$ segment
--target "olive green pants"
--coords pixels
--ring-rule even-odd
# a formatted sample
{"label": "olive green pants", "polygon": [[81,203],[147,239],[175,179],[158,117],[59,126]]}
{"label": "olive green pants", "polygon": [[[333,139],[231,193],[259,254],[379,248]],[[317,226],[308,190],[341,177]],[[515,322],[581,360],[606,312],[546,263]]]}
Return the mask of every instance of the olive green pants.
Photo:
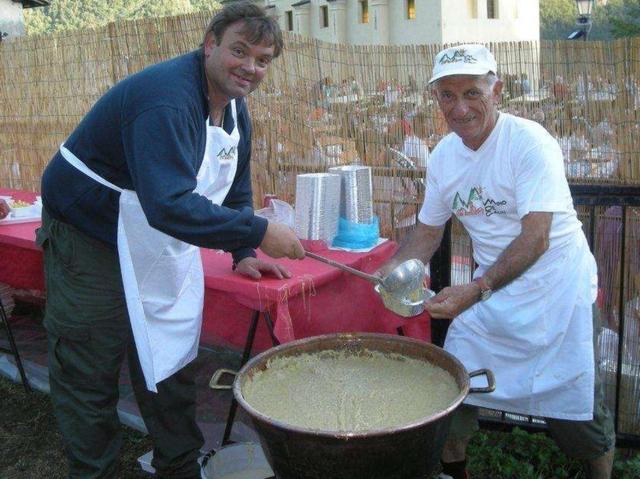
{"label": "olive green pants", "polygon": [[141,414],[154,444],[153,464],[159,477],[188,479],[201,477],[197,460],[204,439],[195,421],[196,388],[193,368],[188,366],[159,384],[157,394],[147,391],[133,340],[126,307],[117,253],[107,245],[83,234],[71,226],[51,218],[43,210],[43,224],[37,233],[37,242],[43,247],[47,296],[44,324],[47,331],[50,391],[54,411],[64,442],[70,468],[69,477],[86,479],[118,477],[118,458],[122,441],[117,411],[119,375],[122,362],[127,354],[132,385]]}
{"label": "olive green pants", "polygon": [[[597,458],[614,447],[616,438],[614,426],[613,416],[606,404],[603,389],[603,380],[596,364],[595,378],[594,405],[593,419],[588,421],[577,421],[545,418],[550,435],[566,455],[579,460],[589,460]],[[478,428],[478,407],[463,404],[453,414],[449,434],[451,438],[458,439],[471,436]],[[595,306],[593,312],[594,336],[594,347],[600,326],[599,316]]]}

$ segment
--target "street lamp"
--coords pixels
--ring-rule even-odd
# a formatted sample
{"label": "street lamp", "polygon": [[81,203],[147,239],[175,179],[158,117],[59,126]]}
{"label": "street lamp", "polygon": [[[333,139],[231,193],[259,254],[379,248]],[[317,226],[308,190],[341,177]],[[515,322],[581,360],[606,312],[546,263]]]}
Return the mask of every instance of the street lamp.
{"label": "street lamp", "polygon": [[576,4],[578,12],[579,15],[589,17],[591,14],[595,1],[593,0],[576,0]]}
{"label": "street lamp", "polygon": [[[571,40],[576,40],[580,38],[586,41],[592,26],[591,16],[595,1],[596,0],[575,0],[578,13],[577,23],[578,30],[573,32],[568,38]],[[589,103],[589,76],[586,69],[587,62],[585,62],[585,69],[582,73],[583,93],[587,106]]]}
{"label": "street lamp", "polygon": [[592,26],[591,18],[592,12],[594,6],[595,0],[575,0],[578,13],[578,17],[576,23],[579,28],[578,30],[573,32],[568,38],[572,40],[582,38],[586,41]]}

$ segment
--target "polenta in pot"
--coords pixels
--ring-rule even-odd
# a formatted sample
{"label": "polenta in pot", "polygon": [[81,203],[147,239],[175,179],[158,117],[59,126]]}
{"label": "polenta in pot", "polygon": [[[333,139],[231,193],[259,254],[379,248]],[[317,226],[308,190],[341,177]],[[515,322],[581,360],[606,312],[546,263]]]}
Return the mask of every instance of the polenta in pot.
{"label": "polenta in pot", "polygon": [[394,353],[385,353],[365,349],[356,353],[345,351],[323,351],[270,359],[265,369],[256,372],[243,383],[242,392],[244,399],[261,414],[294,427],[340,433],[357,433],[405,426],[446,409],[461,392],[453,376],[443,369],[427,362]]}

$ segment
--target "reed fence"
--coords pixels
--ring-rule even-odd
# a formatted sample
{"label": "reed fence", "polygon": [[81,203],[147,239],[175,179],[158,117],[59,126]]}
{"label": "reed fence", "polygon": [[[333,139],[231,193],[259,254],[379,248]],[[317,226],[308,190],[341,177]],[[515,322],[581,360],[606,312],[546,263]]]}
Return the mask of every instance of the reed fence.
{"label": "reed fence", "polygon": [[[397,237],[412,224],[423,193],[422,184],[427,153],[448,130],[428,91],[427,82],[438,45],[380,46],[351,46],[325,43],[287,33],[285,54],[274,63],[270,76],[250,100],[255,131],[253,172],[256,199],[269,192],[293,201],[296,173],[325,170],[330,166],[357,162],[375,167],[375,200],[384,235]],[[94,30],[18,39],[0,44],[0,185],[37,190],[42,170],[54,152],[95,101],[114,83],[146,66],[197,47],[210,14],[201,13],[182,16],[119,22]],[[498,43],[490,46],[498,58],[505,86],[502,109],[540,122],[557,138],[565,152],[567,177],[574,183],[640,185],[640,99],[639,74],[640,38],[609,42],[554,42]]]}

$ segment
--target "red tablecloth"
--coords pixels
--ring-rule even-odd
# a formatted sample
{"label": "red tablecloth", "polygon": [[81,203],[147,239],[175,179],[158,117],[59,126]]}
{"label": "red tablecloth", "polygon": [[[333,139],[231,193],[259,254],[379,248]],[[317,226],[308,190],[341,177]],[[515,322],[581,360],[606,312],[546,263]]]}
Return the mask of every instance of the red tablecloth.
{"label": "red tablecloth", "polygon": [[[291,270],[292,279],[282,280],[265,277],[259,281],[254,281],[231,272],[231,256],[203,249],[203,259],[206,287],[203,336],[204,342],[215,342],[218,336],[236,345],[244,342],[253,310],[270,311],[273,320],[276,337],[282,342],[304,337],[335,332],[379,332],[395,334],[401,325],[406,335],[430,341],[430,322],[426,313],[414,318],[403,318],[387,310],[375,292],[371,283],[310,258],[301,261],[277,260]],[[367,253],[352,253],[328,250],[317,253],[365,272],[373,272],[392,255],[396,248],[396,243],[386,242]],[[260,323],[254,346],[260,350],[270,347],[271,343],[265,325]]]}
{"label": "red tablecloth", "polygon": [[[404,334],[430,341],[429,319],[426,313],[411,319],[402,318],[387,310],[369,282],[309,258],[299,261],[277,260],[291,270],[292,278],[283,281],[266,276],[259,281],[248,279],[231,270],[231,256],[218,251],[202,249],[202,255],[205,275],[205,295],[204,320],[201,341],[207,344],[229,343],[235,346],[243,346],[253,310],[270,311],[276,336],[282,342],[318,334],[355,331],[380,332],[395,334],[398,326],[403,326]],[[35,230],[40,223],[0,225],[0,281],[24,289],[44,289],[42,255],[35,244]],[[396,243],[386,242],[367,253],[352,253],[328,250],[317,252],[334,260],[367,272],[374,272],[396,249]],[[265,324],[261,320],[254,345],[255,350],[264,350],[272,345]],[[16,199],[35,200],[35,194],[0,189],[0,195],[13,195]]]}
{"label": "red tablecloth", "polygon": [[[26,289],[44,290],[44,279],[42,253],[35,244],[35,229],[40,226],[40,222],[32,222],[9,225],[0,225],[0,282],[8,284],[15,288]],[[15,199],[32,202],[36,200],[36,193],[4,189],[0,189],[0,195],[13,196]]]}

